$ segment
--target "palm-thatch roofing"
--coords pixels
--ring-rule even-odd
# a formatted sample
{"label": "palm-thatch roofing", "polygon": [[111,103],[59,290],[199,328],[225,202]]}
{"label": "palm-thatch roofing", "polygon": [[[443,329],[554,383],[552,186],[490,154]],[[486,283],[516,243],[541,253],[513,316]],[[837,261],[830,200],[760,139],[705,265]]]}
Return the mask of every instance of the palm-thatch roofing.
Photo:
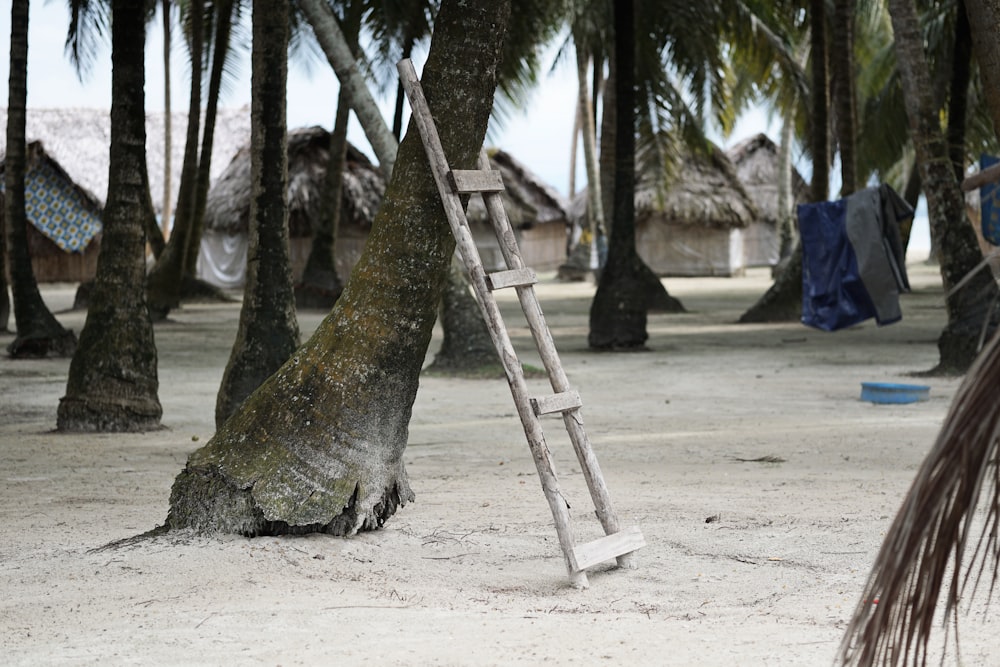
{"label": "palm-thatch roofing", "polygon": [[[773,225],[779,223],[778,206],[778,186],[780,177],[778,147],[771,139],[761,132],[727,149],[727,155],[735,167],[737,176],[756,205],[758,213],[758,221]],[[792,195],[794,203],[804,203],[808,197],[808,186],[796,169],[792,168]]]}
{"label": "palm-thatch roofing", "polygon": [[[289,235],[293,238],[312,235],[313,224],[320,216],[329,155],[330,133],[320,126],[294,129],[287,134]],[[204,223],[206,230],[235,234],[248,232],[249,226],[251,187],[251,171],[250,148],[248,143],[240,148],[209,192]],[[341,222],[368,230],[374,220],[385,191],[385,182],[378,170],[360,150],[349,144],[343,179],[343,192]]]}
{"label": "palm-thatch roofing", "polygon": [[[105,109],[68,108],[64,109],[28,109],[26,120],[26,137],[28,141],[42,141],[48,154],[60,164],[76,183],[93,193],[103,202],[107,193],[110,140],[110,111]],[[236,151],[250,139],[250,110],[244,107],[237,109],[219,109],[217,116],[213,143],[211,177],[217,178]],[[162,212],[165,155],[164,144],[166,113],[148,113],[146,120],[146,151],[151,193],[156,212]],[[187,113],[173,113],[171,117],[171,201],[175,204],[180,181],[187,122]],[[6,126],[8,109],[0,107],[0,126]],[[0,153],[5,149],[5,137],[0,135]]]}
{"label": "palm-thatch roofing", "polygon": [[[500,171],[505,189],[502,195],[502,199],[506,213],[513,227],[523,229],[538,224],[557,222],[568,225],[570,220],[568,210],[569,204],[555,189],[542,180],[522,163],[505,151],[498,149],[490,149],[488,155],[492,168]],[[487,213],[481,196],[476,195],[470,199],[466,216],[470,222],[487,222]]]}
{"label": "palm-thatch roofing", "polygon": [[688,151],[677,169],[674,179],[663,187],[649,178],[640,177],[635,198],[637,223],[654,218],[669,224],[684,225],[718,229],[746,228],[757,216],[756,207],[737,177],[735,168],[720,148],[712,146],[706,154]]}

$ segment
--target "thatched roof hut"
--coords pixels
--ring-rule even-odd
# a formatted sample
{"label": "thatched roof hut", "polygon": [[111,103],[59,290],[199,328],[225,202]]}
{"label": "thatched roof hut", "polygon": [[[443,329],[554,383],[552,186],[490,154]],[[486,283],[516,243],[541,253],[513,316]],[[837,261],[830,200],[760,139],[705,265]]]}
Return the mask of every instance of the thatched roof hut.
{"label": "thatched roof hut", "polygon": [[[59,162],[74,181],[94,194],[103,202],[107,193],[110,140],[110,111],[106,109],[28,109],[26,121],[27,141],[42,140],[49,155]],[[237,109],[219,109],[213,143],[211,177],[216,178],[224,170],[230,159],[250,138],[250,109],[245,107]],[[148,113],[146,123],[146,154],[152,200],[158,214],[162,212],[165,154],[164,145],[164,130],[166,117],[165,113]],[[175,204],[180,182],[187,122],[187,113],[173,113],[172,118],[171,165],[171,203]],[[7,109],[0,107],[0,125],[6,127]],[[0,151],[4,149],[5,138],[0,135]]]}
{"label": "thatched roof hut", "polygon": [[[221,287],[237,287],[243,284],[251,199],[250,148],[247,144],[240,148],[210,190],[206,206],[205,224],[198,271],[201,278]],[[330,133],[321,126],[294,129],[288,133],[288,195],[290,250],[294,277],[298,278],[307,259],[314,225],[320,216],[329,155]],[[338,274],[345,277],[358,259],[385,192],[386,183],[377,168],[357,147],[349,145],[343,179],[341,222],[335,245]]]}
{"label": "thatched roof hut", "polygon": [[[505,189],[501,196],[508,219],[517,233],[522,256],[526,264],[538,270],[556,269],[566,259],[566,238],[571,225],[567,202],[561,194],[531,171],[528,167],[504,150],[495,148],[487,151],[492,168],[500,171]],[[467,218],[471,225],[485,266],[498,269],[505,268],[495,235],[489,221],[482,197],[478,194],[471,196],[467,210]]]}
{"label": "thatched roof hut", "polygon": [[[47,153],[41,142],[33,141],[27,145],[25,184],[25,206],[28,222],[27,237],[35,278],[39,282],[65,281],[69,282],[89,280],[94,277],[99,249],[99,238],[103,228],[101,220],[102,206],[94,194],[75,182],[62,166]],[[0,153],[0,219],[3,215],[3,176],[6,166],[5,156]]]}
{"label": "thatched roof hut", "polygon": [[[745,260],[748,266],[773,266],[780,260],[780,219],[778,207],[778,187],[780,175],[779,147],[762,132],[729,148],[727,154],[735,166],[738,177],[755,204],[759,214],[744,235]],[[794,167],[791,174],[792,205],[808,202],[808,185]]]}

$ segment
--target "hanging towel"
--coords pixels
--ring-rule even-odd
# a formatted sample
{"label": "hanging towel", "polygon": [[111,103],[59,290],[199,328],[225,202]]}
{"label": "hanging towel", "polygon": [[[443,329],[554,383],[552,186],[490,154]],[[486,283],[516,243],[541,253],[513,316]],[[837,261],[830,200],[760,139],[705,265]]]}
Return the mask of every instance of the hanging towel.
{"label": "hanging towel", "polygon": [[[981,186],[980,191],[981,221],[981,228],[984,239],[994,246],[1000,246],[1000,183],[992,182]],[[983,154],[980,158],[980,169],[983,170],[997,163],[1000,158]]]}
{"label": "hanging towel", "polygon": [[852,326],[873,317],[879,325],[891,324],[902,318],[898,294],[910,291],[905,269],[905,258],[899,231],[899,222],[913,216],[913,210],[889,185],[883,185],[862,190],[838,201],[798,205],[797,210],[803,254],[803,294],[802,323],[828,332]]}

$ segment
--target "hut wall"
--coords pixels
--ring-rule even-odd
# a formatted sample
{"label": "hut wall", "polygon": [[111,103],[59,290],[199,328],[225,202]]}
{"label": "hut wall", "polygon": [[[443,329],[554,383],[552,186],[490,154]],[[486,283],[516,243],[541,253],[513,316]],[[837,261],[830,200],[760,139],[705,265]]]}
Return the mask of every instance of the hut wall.
{"label": "hut wall", "polygon": [[773,225],[758,220],[750,224],[747,229],[743,230],[743,258],[745,267],[774,267],[780,259],[780,240],[777,228]]}
{"label": "hut wall", "polygon": [[654,217],[637,224],[636,233],[637,250],[640,256],[655,273],[661,276],[680,276],[684,277],[711,276],[727,277],[744,274],[743,232],[739,229],[722,229],[691,225],[670,225]]}
{"label": "hut wall", "polygon": [[41,283],[64,282],[82,282],[93,280],[95,276],[100,246],[100,236],[91,241],[82,253],[66,252],[35,228],[34,224],[28,223],[27,228],[29,250],[36,282]]}
{"label": "hut wall", "polygon": [[566,261],[567,229],[566,224],[550,223],[535,226],[520,231],[518,239],[525,265],[539,271],[554,271]]}

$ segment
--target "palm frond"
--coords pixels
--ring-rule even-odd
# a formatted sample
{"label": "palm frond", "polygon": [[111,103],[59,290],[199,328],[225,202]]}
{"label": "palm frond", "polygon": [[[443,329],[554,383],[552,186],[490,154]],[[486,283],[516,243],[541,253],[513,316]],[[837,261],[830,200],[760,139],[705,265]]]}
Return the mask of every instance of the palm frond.
{"label": "palm frond", "polygon": [[70,23],[65,44],[65,50],[81,81],[89,74],[101,49],[109,47],[110,31],[110,4],[99,0],[67,0],[70,16]]}
{"label": "palm frond", "polygon": [[[956,615],[958,603],[972,584],[971,598],[985,573],[989,575],[989,591],[991,595],[1000,563],[1000,497],[998,459],[1000,452],[1000,412],[997,408],[996,388],[1000,382],[1000,337],[995,337],[977,359],[956,394],[936,442],[923,463],[881,547],[841,645],[838,660],[846,665],[926,665],[929,658],[937,608],[944,593],[944,636],[948,640],[948,622]],[[976,527],[976,509],[984,509],[982,525]],[[967,561],[970,544],[974,548]]]}

